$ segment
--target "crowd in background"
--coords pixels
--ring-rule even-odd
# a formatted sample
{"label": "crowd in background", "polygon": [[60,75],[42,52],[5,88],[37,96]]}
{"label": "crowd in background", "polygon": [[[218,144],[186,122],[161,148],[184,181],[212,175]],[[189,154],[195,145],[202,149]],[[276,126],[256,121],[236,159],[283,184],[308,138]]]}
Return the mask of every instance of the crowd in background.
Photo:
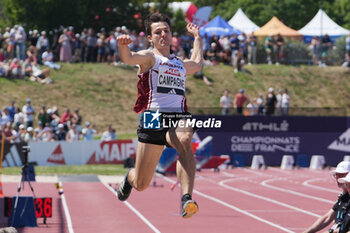
{"label": "crowd in background", "polygon": [[[10,105],[3,108],[0,112],[0,138],[4,135],[5,141],[13,143],[18,142],[43,141],[47,142],[52,141],[67,141],[71,142],[81,140],[90,141],[88,140],[93,140],[97,133],[93,124],[86,120],[83,125],[82,116],[78,108],[74,109],[74,113],[68,108],[65,109],[64,113],[60,114],[58,109],[56,106],[47,109],[46,106],[42,106],[38,114],[35,110],[30,99],[27,99],[25,104],[21,109],[16,105],[15,101],[11,101]],[[110,124],[106,131],[102,133],[101,140],[106,141],[118,139],[115,131]]]}
{"label": "crowd in background", "polygon": [[250,98],[245,94],[245,90],[243,88],[238,91],[234,96],[234,98],[231,98],[229,91],[225,90],[222,97],[220,99],[220,105],[222,109],[222,115],[227,115],[232,114],[230,110],[235,109],[235,114],[249,116],[257,116],[255,115],[264,116],[262,115],[270,116],[274,115],[281,116],[287,116],[289,113],[290,101],[290,97],[286,88],[282,89],[279,89],[276,95],[274,88],[270,87],[265,97],[261,92],[257,97]]}
{"label": "crowd in background", "polygon": [[[151,46],[144,32],[137,32],[134,30],[130,30],[125,26],[117,27],[108,33],[103,27],[96,33],[92,28],[84,29],[79,33],[71,26],[67,28],[62,27],[48,32],[44,31],[30,30],[27,34],[23,27],[16,24],[13,28],[7,27],[3,33],[0,27],[0,76],[15,77],[23,77],[27,76],[34,81],[49,83],[53,80],[45,80],[50,75],[50,69],[61,69],[60,65],[56,64],[57,61],[64,62],[106,62],[117,66],[120,62],[116,37],[122,34],[129,34],[134,42],[129,45],[132,52],[147,49]],[[257,50],[258,39],[253,33],[249,35],[243,33],[239,35],[235,34],[231,36],[218,36],[214,34],[210,37],[204,34],[203,43],[204,56],[207,65],[215,65],[220,62],[233,65],[235,72],[244,71],[243,64],[257,64],[258,48]],[[279,65],[284,58],[284,48],[286,45],[285,39],[279,34],[266,37],[264,41],[264,54],[266,63]],[[311,42],[310,47],[312,54],[314,64],[325,65],[326,61],[327,53],[333,45],[327,34],[321,38],[314,37]],[[183,58],[190,58],[191,46],[193,39],[189,34],[178,35],[175,31],[173,34],[171,50],[176,55]],[[350,35],[346,41],[347,58],[349,58],[350,46]],[[47,67],[46,69],[40,69],[38,65],[43,65]]]}

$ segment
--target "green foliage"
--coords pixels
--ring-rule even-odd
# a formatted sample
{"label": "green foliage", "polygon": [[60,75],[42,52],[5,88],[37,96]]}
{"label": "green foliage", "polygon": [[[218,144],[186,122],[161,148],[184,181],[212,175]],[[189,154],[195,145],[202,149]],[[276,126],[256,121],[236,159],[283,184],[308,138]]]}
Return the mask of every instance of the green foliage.
{"label": "green foliage", "polygon": [[174,23],[173,24],[173,33],[176,32],[179,34],[180,34],[184,33],[186,29],[185,29],[187,24],[185,20],[185,17],[181,10],[179,9],[175,14],[173,18]]}

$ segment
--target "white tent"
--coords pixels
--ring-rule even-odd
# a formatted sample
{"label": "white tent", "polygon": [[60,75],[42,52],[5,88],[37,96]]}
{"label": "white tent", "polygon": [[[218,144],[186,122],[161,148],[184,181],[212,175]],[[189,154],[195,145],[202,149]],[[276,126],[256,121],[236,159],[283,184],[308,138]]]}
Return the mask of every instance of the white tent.
{"label": "white tent", "polygon": [[247,34],[251,34],[250,33],[259,29],[261,28],[258,26],[249,19],[242,10],[243,9],[239,8],[233,17],[228,21],[229,25],[230,25],[236,29],[237,29]]}
{"label": "white tent", "polygon": [[350,31],[340,26],[336,23],[321,9],[318,12],[311,21],[298,31],[300,33],[305,37],[307,37],[311,38],[314,36],[321,36],[327,34],[332,38],[336,38],[345,35],[349,35]]}

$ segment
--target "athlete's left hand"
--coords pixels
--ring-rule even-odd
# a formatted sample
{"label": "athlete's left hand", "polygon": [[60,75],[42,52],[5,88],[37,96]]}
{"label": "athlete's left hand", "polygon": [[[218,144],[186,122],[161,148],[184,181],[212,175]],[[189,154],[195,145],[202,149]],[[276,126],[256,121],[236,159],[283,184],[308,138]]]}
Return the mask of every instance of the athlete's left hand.
{"label": "athlete's left hand", "polygon": [[192,23],[188,23],[186,27],[187,31],[194,37],[200,36],[199,29],[200,28],[196,25]]}

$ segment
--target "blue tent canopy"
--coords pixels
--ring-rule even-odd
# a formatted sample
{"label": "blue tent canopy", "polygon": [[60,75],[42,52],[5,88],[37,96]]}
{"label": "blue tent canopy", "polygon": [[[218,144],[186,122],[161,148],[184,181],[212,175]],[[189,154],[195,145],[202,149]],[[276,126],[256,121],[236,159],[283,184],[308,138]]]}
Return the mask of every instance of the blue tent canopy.
{"label": "blue tent canopy", "polygon": [[200,28],[200,33],[203,37],[206,34],[210,37],[214,34],[218,36],[222,36],[236,34],[240,35],[240,31],[238,30],[236,30],[225,21],[222,17],[218,16],[216,16],[216,17],[209,22],[209,23],[204,26]]}

